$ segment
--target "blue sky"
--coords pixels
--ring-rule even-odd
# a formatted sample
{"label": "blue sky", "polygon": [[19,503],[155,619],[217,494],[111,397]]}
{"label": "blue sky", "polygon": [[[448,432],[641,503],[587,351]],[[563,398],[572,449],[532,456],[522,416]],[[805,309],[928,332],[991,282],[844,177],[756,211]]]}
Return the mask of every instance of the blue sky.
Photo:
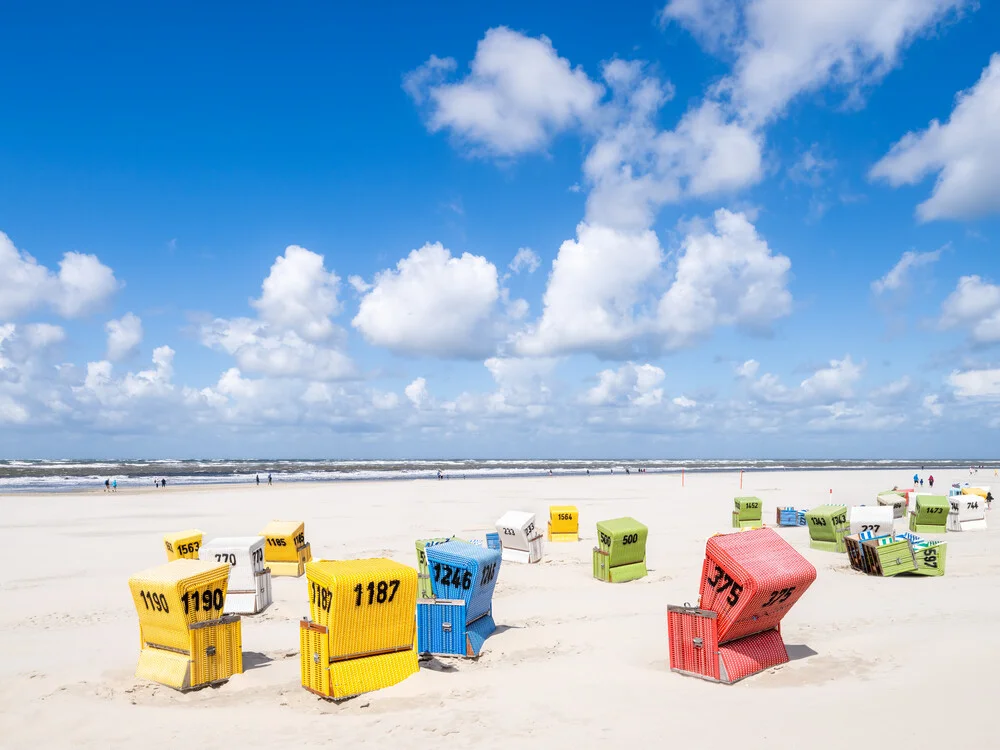
{"label": "blue sky", "polygon": [[105,4],[16,3],[2,10],[0,58],[0,381],[0,454],[11,457],[300,456],[304,457],[575,456],[750,457],[987,456],[1000,428],[1000,267],[994,242],[1000,228],[1000,53],[996,40],[1000,9],[968,0],[745,0],[673,0],[651,4],[576,4],[572,13],[525,3],[490,11],[455,2],[385,11],[315,5],[175,4],[168,10]]}

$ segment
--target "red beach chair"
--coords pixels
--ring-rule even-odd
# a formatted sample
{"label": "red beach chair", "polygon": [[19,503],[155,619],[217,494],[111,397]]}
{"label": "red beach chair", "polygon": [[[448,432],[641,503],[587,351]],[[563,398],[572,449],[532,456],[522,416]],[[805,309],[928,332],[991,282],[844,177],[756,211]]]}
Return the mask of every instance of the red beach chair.
{"label": "red beach chair", "polygon": [[772,529],[764,529],[713,536],[708,540],[702,574],[699,607],[669,605],[667,618],[671,671],[729,684],[787,661],[788,657],[780,632],[780,621],[816,578],[816,569]]}

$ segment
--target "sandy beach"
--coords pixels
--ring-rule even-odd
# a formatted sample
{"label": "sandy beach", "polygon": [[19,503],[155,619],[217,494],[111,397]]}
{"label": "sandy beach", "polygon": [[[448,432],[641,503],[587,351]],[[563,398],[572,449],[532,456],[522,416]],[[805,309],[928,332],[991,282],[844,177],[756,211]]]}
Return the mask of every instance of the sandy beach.
{"label": "sandy beach", "polygon": [[[989,512],[987,532],[949,534],[946,577],[878,579],[851,572],[846,555],[811,551],[804,527],[778,531],[818,569],[817,581],[781,624],[792,662],[730,687],[672,674],[668,667],[666,605],[696,601],[705,541],[714,532],[728,532],[733,496],[753,493],[765,501],[764,520],[772,524],[776,506],[813,507],[824,503],[873,504],[877,490],[908,483],[904,470],[747,473],[741,493],[738,473],[688,474],[683,488],[677,474],[473,480],[314,483],[135,492],[0,496],[0,746],[14,748],[369,746],[394,747],[498,747],[512,742],[524,747],[659,746],[678,742],[721,748],[835,748],[871,735],[902,734],[905,742],[973,749],[993,747],[991,679],[1000,662],[994,631],[1000,622],[998,526]],[[503,564],[493,606],[498,627],[478,661],[439,659],[424,664],[418,674],[391,688],[334,705],[303,690],[299,683],[298,620],[308,612],[306,579],[274,579],[274,604],[263,614],[243,619],[244,672],[220,687],[184,693],[133,678],[140,638],[126,580],[132,573],[164,562],[162,533],[194,526],[210,537],[255,534],[272,518],[304,520],[314,559],[386,556],[415,566],[414,538],[452,534],[481,537],[506,509],[534,510],[543,524],[550,504],[576,504],[581,512],[581,542],[547,545],[541,565]],[[596,521],[630,514],[649,526],[647,579],[620,585],[601,584],[590,577]],[[969,472],[933,472],[940,492]],[[992,469],[974,479],[995,485]]]}

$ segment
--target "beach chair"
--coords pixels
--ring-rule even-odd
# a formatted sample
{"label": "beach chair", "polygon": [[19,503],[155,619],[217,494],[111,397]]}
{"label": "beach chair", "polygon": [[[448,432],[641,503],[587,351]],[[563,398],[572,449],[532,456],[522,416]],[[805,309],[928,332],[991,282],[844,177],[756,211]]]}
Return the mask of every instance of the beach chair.
{"label": "beach chair", "polygon": [[645,564],[648,527],[629,516],[597,523],[598,548],[594,546],[592,564],[594,578],[606,582],[620,583],[638,579],[647,576],[647,569]]}
{"label": "beach chair", "polygon": [[438,655],[478,657],[487,638],[496,628],[492,613],[492,596],[500,574],[502,553],[494,549],[479,547],[459,541],[452,541],[425,549],[431,576],[432,595],[417,601],[418,652]]}
{"label": "beach chair", "polygon": [[427,598],[432,596],[432,591],[428,569],[427,559],[425,552],[426,548],[438,544],[442,544],[453,539],[449,537],[440,537],[438,538],[418,539],[415,543],[417,560],[418,580],[418,598]]}
{"label": "beach chair", "polygon": [[842,505],[822,505],[805,512],[807,524],[810,535],[810,548],[834,552],[846,552],[846,547],[843,541],[849,530],[847,523],[847,507]]}
{"label": "beach chair", "polygon": [[897,537],[893,535],[875,538],[862,541],[861,546],[865,561],[865,572],[870,575],[882,577],[890,577],[903,573],[914,573],[917,568],[916,561],[911,542],[903,537]]}
{"label": "beach chair", "polygon": [[299,521],[271,521],[259,534],[265,538],[265,561],[270,569],[273,577],[279,576],[298,577],[304,575],[306,563],[312,560],[310,544],[305,541],[304,523]]}
{"label": "beach chair", "polygon": [[914,501],[914,510],[910,511],[909,524],[909,530],[918,533],[946,533],[948,515],[951,509],[948,496],[917,494]]}
{"label": "beach chair", "polygon": [[916,567],[912,574],[927,576],[941,576],[945,575],[947,546],[946,542],[921,540],[911,543],[913,550]]}
{"label": "beach chair", "polygon": [[417,598],[417,573],[414,568],[383,558],[338,561],[326,560],[309,561],[306,565],[311,614],[300,622],[300,660],[301,684],[307,690],[322,697],[339,700],[394,685],[418,671],[418,659],[415,645],[416,625],[414,614]]}
{"label": "beach chair", "polygon": [[908,502],[906,494],[895,491],[885,491],[877,496],[876,501],[878,505],[892,507],[894,518],[905,518]]}
{"label": "beach chair", "polygon": [[816,578],[816,569],[773,530],[765,528],[741,533],[715,535],[708,540],[701,578],[699,606],[668,606],[667,620],[671,671],[712,681],[730,684],[789,660],[780,632],[781,620]]}
{"label": "beach chair", "polygon": [[208,562],[230,564],[225,610],[225,614],[257,614],[265,610],[272,602],[271,574],[264,562],[264,537],[232,537],[216,538],[204,544],[199,551],[199,559]]}
{"label": "beach chair", "polygon": [[872,505],[868,506],[852,506],[849,510],[849,534],[856,535],[865,532],[873,532],[875,536],[890,535],[894,534],[894,508],[889,506]]}
{"label": "beach chair", "polygon": [[781,527],[798,526],[798,513],[796,509],[792,507],[788,507],[784,508],[776,508],[776,525]]}
{"label": "beach chair", "polygon": [[502,548],[500,540],[500,535],[496,532],[491,532],[486,534],[486,542],[489,549],[501,550]]}
{"label": "beach chair", "polygon": [[164,544],[168,562],[179,559],[199,559],[199,549],[203,539],[203,532],[197,529],[190,529],[182,531],[164,534]]}
{"label": "beach chair", "polygon": [[751,497],[736,497],[734,500],[735,509],[732,513],[732,524],[733,528],[756,528],[763,527],[762,516],[763,503],[760,498],[749,496]]}
{"label": "beach chair", "polygon": [[534,564],[542,559],[544,541],[541,533],[536,527],[536,517],[534,513],[518,511],[509,511],[496,521],[496,527],[502,546],[502,559],[508,562]]}
{"label": "beach chair", "polygon": [[561,506],[550,506],[549,510],[550,516],[547,528],[547,539],[551,542],[579,542],[579,512],[575,506],[563,505]]}
{"label": "beach chair", "polygon": [[128,580],[139,621],[141,649],[135,676],[182,691],[224,682],[243,670],[240,615],[224,614],[230,565],[183,558],[137,573]]}
{"label": "beach chair", "polygon": [[948,498],[950,508],[947,523],[947,531],[953,532],[986,530],[987,526],[985,514],[986,506],[985,496],[969,493]]}

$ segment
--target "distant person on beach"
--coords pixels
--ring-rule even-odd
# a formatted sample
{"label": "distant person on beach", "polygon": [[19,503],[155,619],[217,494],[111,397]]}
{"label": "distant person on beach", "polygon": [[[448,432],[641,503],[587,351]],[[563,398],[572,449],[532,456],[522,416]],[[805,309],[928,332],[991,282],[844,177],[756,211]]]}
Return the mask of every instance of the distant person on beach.
{"label": "distant person on beach", "polygon": [[110,490],[110,479],[106,479],[104,484],[105,486],[105,492],[109,492]]}
{"label": "distant person on beach", "polygon": [[630,474],[630,471],[628,467],[626,467],[625,470],[627,475]]}
{"label": "distant person on beach", "polygon": [[161,487],[165,488],[167,484],[167,480],[164,478],[162,479],[161,480]]}
{"label": "distant person on beach", "polygon": [[590,474],[590,470],[588,469],[587,468],[586,473],[589,477]]}
{"label": "distant person on beach", "polygon": [[928,477],[928,483],[930,488],[933,488],[934,482],[933,474]]}
{"label": "distant person on beach", "polygon": [[255,475],[256,483],[259,487],[260,481],[259,474]]}
{"label": "distant person on beach", "polygon": [[920,486],[922,487],[924,483],[924,480],[921,478],[919,482]]}
{"label": "distant person on beach", "polygon": [[269,472],[267,482],[269,486],[272,485],[272,476]]}
{"label": "distant person on beach", "polygon": [[439,480],[443,479],[443,474],[441,470],[439,469],[437,472],[437,477]]}
{"label": "distant person on beach", "polygon": [[112,492],[116,492],[117,490],[117,479],[116,479],[112,481]]}
{"label": "distant person on beach", "polygon": [[916,474],[914,474],[913,479],[914,486],[915,486],[919,484],[919,476]]}

